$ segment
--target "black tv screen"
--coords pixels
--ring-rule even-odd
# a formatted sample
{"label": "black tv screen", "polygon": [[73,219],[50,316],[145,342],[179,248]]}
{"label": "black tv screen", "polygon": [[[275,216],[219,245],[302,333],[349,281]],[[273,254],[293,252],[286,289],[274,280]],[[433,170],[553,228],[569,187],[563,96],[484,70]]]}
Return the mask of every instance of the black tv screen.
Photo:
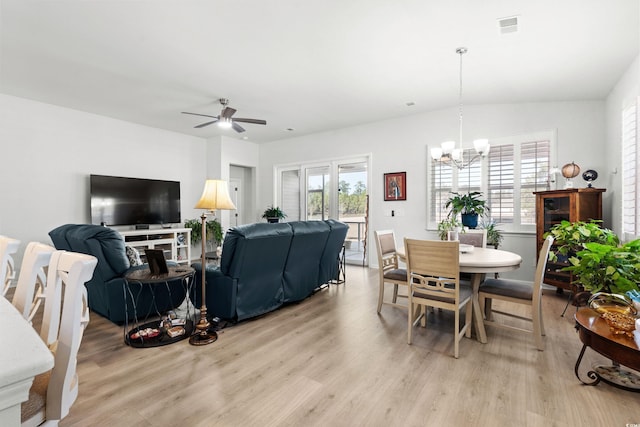
{"label": "black tv screen", "polygon": [[90,175],[91,220],[92,224],[117,225],[158,224],[181,223],[180,203],[180,183],[176,181],[169,181],[97,175]]}

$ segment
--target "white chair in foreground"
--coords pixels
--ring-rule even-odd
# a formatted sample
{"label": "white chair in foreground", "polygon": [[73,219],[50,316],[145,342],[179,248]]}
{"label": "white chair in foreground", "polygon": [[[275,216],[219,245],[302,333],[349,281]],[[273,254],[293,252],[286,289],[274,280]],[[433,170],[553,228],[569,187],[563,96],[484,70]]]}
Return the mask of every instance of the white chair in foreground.
{"label": "white chair in foreground", "polygon": [[87,293],[84,284],[91,279],[98,260],[90,255],[61,251],[55,251],[51,257],[47,278],[45,308],[43,322],[53,322],[48,326],[49,330],[58,331],[57,340],[49,346],[54,355],[54,366],[52,370],[36,377],[29,393],[29,401],[22,403],[22,426],[35,426],[40,425],[57,426],[60,420],[67,415],[78,394],[77,356],[84,331],[89,321],[89,309],[87,303]]}
{"label": "white chair in foreground", "polygon": [[[413,327],[422,319],[422,325],[426,327],[426,309],[422,315],[420,306],[433,307],[454,311],[455,315],[454,340],[454,357],[459,358],[459,342],[465,334],[469,338],[471,334],[472,306],[472,290],[469,286],[461,285],[459,277],[459,242],[453,241],[414,240],[405,238],[405,250],[407,262],[407,271],[410,272],[408,283],[409,287],[408,344],[412,344]],[[460,311],[466,306],[464,327],[460,328]]]}
{"label": "white chair in foreground", "polygon": [[[45,269],[49,264],[51,256],[55,249],[51,246],[36,242],[30,242],[27,246],[24,254],[12,303],[25,318],[31,323],[34,317],[45,298],[46,273]],[[49,341],[43,336],[42,338],[47,342]]]}
{"label": "white chair in foreground", "polygon": [[[485,307],[484,324],[531,334],[535,337],[537,349],[543,351],[545,346],[541,336],[545,335],[542,314],[542,285],[550,247],[554,241],[553,237],[549,236],[545,241],[539,254],[535,277],[533,282],[527,281],[504,279],[488,279],[481,285],[479,295],[481,307]],[[526,317],[502,311],[492,310],[492,302],[495,298],[508,302],[527,305],[531,306],[532,316]],[[493,320],[493,313],[513,318],[524,320],[532,323],[532,329],[526,329]]]}
{"label": "white chair in foreground", "polygon": [[[407,307],[397,303],[397,297],[406,297],[406,295],[398,294],[398,286],[407,287],[407,270],[399,268],[399,257],[396,249],[395,236],[393,230],[374,231],[378,258],[379,280],[379,295],[377,308],[377,312],[380,313],[383,304],[387,304],[404,308]],[[384,302],[384,289],[385,283],[393,284],[393,296],[391,302]]]}
{"label": "white chair in foreground", "polygon": [[14,239],[4,236],[0,236],[0,286],[2,286],[2,295],[5,296],[15,275],[14,261],[12,255],[17,252],[20,242],[19,240]]}

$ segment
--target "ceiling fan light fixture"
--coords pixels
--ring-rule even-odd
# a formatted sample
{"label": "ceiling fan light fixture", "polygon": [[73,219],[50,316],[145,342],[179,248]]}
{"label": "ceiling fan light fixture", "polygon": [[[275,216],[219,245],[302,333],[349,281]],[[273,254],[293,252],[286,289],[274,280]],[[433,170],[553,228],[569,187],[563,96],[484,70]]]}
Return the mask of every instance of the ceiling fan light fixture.
{"label": "ceiling fan light fixture", "polygon": [[221,118],[217,123],[220,128],[224,129],[228,129],[232,127],[232,123],[230,118],[221,117]]}

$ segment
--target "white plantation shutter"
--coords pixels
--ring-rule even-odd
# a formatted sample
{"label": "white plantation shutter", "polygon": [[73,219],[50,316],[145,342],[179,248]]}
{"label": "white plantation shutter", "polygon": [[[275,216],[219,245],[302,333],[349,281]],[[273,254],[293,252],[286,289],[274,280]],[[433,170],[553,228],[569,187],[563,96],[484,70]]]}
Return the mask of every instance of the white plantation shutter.
{"label": "white plantation shutter", "polygon": [[535,225],[536,218],[535,205],[536,204],[534,192],[547,190],[549,186],[550,154],[550,141],[541,141],[525,142],[520,145],[520,190],[519,207],[516,202],[516,210],[520,215],[520,224],[528,224]]}
{"label": "white plantation shutter", "polygon": [[[458,170],[458,192],[465,193],[476,191],[482,191],[481,187],[482,183],[482,162],[476,161],[471,165],[461,170]],[[475,153],[475,149],[464,149],[463,152],[464,159],[471,159]]]}
{"label": "white plantation shutter", "polygon": [[295,221],[300,220],[300,170],[285,170],[281,172],[281,189],[280,193],[282,198],[282,203],[281,210],[287,214],[287,221]]}
{"label": "white plantation shutter", "polygon": [[489,170],[488,175],[490,216],[498,223],[506,224],[512,224],[514,220],[514,146],[512,143],[491,148],[489,155]]}
{"label": "white plantation shutter", "polygon": [[438,162],[434,162],[432,159],[431,178],[431,192],[430,217],[435,219],[436,223],[446,218],[448,211],[445,207],[446,202],[448,199],[453,188],[453,179],[452,168],[448,165]]}
{"label": "white plantation shutter", "polygon": [[[504,229],[516,231],[525,229],[530,230],[535,224],[535,200],[534,191],[549,190],[549,175],[553,138],[549,132],[542,132],[534,135],[506,138],[496,143],[492,142],[489,154],[485,159],[474,162],[471,166],[459,171],[454,167],[452,173],[451,166],[431,160],[430,210],[433,226],[446,217],[448,210],[442,208],[450,196],[451,191],[463,193],[479,190],[487,200],[490,210],[488,216],[499,224],[507,225]],[[465,158],[474,155],[474,149],[465,150]]]}
{"label": "white plantation shutter", "polygon": [[622,157],[623,179],[623,206],[622,213],[623,231],[625,240],[634,238],[639,234],[640,220],[640,213],[637,205],[638,201],[638,193],[640,190],[640,177],[638,173],[638,166],[640,154],[638,148],[638,119],[637,108],[638,101],[624,109],[622,113]]}

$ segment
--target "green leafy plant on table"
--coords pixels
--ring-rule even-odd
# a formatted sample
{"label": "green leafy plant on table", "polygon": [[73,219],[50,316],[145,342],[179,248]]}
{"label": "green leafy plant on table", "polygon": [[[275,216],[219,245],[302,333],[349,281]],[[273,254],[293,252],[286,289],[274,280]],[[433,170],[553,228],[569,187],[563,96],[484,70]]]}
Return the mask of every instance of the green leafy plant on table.
{"label": "green leafy plant on table", "polygon": [[620,246],[592,242],[583,244],[583,250],[578,251],[575,255],[569,258],[570,266],[563,269],[571,272],[577,277],[576,282],[582,285],[584,289],[592,293],[601,292],[611,293],[624,295],[628,291],[639,291],[638,283],[640,283],[640,240],[635,240]]}
{"label": "green leafy plant on table", "polygon": [[560,223],[552,226],[548,232],[544,234],[545,239],[549,235],[554,236],[554,245],[550,252],[549,261],[558,262],[558,255],[562,256],[563,260],[576,254],[583,249],[585,244],[590,242],[611,246],[619,246],[619,238],[614,232],[601,226],[602,221],[597,220],[592,220],[588,222],[583,221],[571,222],[564,220]]}

